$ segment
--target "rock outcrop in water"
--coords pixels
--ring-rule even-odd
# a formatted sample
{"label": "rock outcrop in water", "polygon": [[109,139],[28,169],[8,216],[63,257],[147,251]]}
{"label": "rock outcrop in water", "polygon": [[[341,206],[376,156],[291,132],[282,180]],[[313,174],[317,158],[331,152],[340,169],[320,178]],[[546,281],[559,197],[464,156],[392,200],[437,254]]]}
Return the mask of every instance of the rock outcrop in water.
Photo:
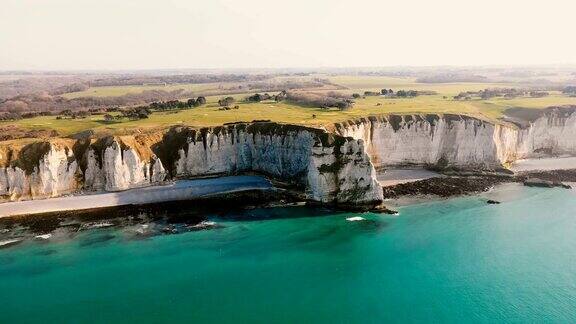
{"label": "rock outcrop in water", "polygon": [[110,137],[82,140],[58,139],[15,146],[12,142],[0,147],[0,193],[8,200],[31,199],[53,197],[82,190],[101,191],[114,191],[163,183],[168,180],[256,172],[303,187],[311,200],[342,205],[374,205],[382,202],[382,190],[376,179],[376,172],[364,150],[363,141],[331,134],[319,129],[272,123],[240,123],[219,127],[196,129],[181,127],[163,133]]}

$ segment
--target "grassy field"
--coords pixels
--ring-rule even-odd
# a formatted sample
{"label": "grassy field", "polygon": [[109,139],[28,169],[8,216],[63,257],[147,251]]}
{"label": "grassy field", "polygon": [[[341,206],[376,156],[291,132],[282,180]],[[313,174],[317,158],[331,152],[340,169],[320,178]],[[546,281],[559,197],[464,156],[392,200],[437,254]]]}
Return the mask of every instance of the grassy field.
{"label": "grassy field", "polygon": [[131,93],[133,94],[140,93],[147,90],[158,90],[171,91],[180,89],[193,92],[202,91],[218,90],[221,85],[217,83],[208,83],[204,84],[180,84],[158,85],[149,85],[127,86],[115,86],[93,87],[83,91],[64,94],[63,97],[70,99],[74,98],[91,96],[96,97],[111,97],[120,96]]}
{"label": "grassy field", "polygon": [[331,82],[348,88],[352,91],[378,91],[384,88],[390,88],[394,90],[404,89],[437,91],[440,95],[454,96],[461,92],[470,91],[479,91],[487,88],[510,87],[514,87],[514,84],[500,83],[420,83],[416,82],[414,78],[386,77],[374,76],[336,76],[328,78]]}
{"label": "grassy field", "polygon": [[[166,91],[183,90],[186,92],[192,92],[196,95],[202,94],[206,96],[224,93],[235,93],[243,90],[238,89],[242,83],[238,82],[223,82],[221,83],[208,83],[196,84],[188,83],[160,85],[142,85],[120,86],[111,86],[93,87],[83,91],[64,94],[63,97],[70,99],[82,97],[112,97],[121,96],[127,94],[135,94],[150,90],[161,90]],[[297,76],[279,76],[263,81],[271,84],[285,82],[302,82],[311,81],[316,77],[322,77],[321,76],[309,76],[305,77]],[[335,88],[328,85],[321,88],[323,89],[330,90]]]}
{"label": "grassy field", "polygon": [[[391,99],[377,96],[358,99],[352,109],[345,111],[335,109],[327,110],[299,106],[287,103],[266,102],[256,103],[245,103],[240,101],[248,94],[235,95],[239,109],[227,110],[219,110],[217,103],[220,96],[207,97],[208,103],[202,107],[179,111],[155,112],[147,119],[135,121],[124,120],[117,122],[105,122],[100,114],[84,119],[58,120],[54,117],[40,117],[12,122],[0,122],[0,126],[12,124],[31,129],[55,129],[62,135],[69,135],[88,129],[116,133],[123,133],[139,128],[151,128],[164,127],[181,124],[200,127],[218,125],[229,122],[269,119],[273,121],[315,126],[327,125],[352,118],[391,113],[407,114],[412,113],[460,113],[494,121],[501,117],[504,110],[511,107],[542,108],[554,105],[572,104],[576,105],[576,99],[563,96],[555,91],[550,96],[542,98],[524,98],[508,99],[498,98],[487,100],[474,99],[467,101],[452,101],[452,96],[462,91],[475,90],[499,86],[512,87],[508,84],[455,83],[445,84],[420,84],[409,78],[363,77],[338,76],[329,78],[333,83],[346,87],[342,92],[362,92],[366,90],[378,90],[382,88],[403,89],[432,90],[439,93],[435,95],[429,95],[403,99]],[[108,93],[127,91],[126,87],[116,87]],[[206,84],[196,86],[215,86]]]}

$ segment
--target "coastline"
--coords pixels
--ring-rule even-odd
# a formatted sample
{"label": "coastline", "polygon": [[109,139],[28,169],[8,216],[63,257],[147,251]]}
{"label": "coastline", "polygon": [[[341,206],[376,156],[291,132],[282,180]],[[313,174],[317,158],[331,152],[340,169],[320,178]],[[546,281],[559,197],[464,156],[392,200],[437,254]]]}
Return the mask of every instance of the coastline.
{"label": "coastline", "polygon": [[469,195],[484,195],[494,203],[500,202],[495,197],[490,198],[490,193],[496,188],[520,186],[530,186],[548,188],[558,187],[569,189],[576,183],[576,168],[572,168],[572,164],[564,164],[567,168],[561,169],[544,168],[541,166],[553,164],[554,158],[540,159],[525,160],[529,162],[519,171],[513,174],[489,174],[462,172],[447,172],[438,177],[433,177],[408,182],[404,181],[388,186],[383,186],[384,196],[384,203],[391,208],[409,205],[431,200],[436,200]]}
{"label": "coastline", "polygon": [[[289,192],[283,189],[287,184],[272,180],[260,175],[239,175],[176,181],[168,184],[135,188],[116,192],[104,192],[42,199],[0,203],[0,218],[20,216],[47,215],[57,213],[78,212],[126,206],[140,206],[187,201],[192,202],[206,198],[215,198],[225,201],[233,200],[234,194],[259,191],[276,193],[264,200],[277,203],[281,207],[286,200],[294,201],[293,197],[298,196],[295,192]],[[383,191],[383,204],[370,211],[394,213],[387,207],[397,207],[427,201],[489,192],[496,186],[511,183],[523,183],[527,185],[528,180],[547,182],[553,186],[560,186],[565,182],[576,182],[576,157],[555,157],[551,158],[520,160],[510,167],[516,173],[489,173],[471,170],[429,170],[422,168],[391,168],[377,175]],[[342,204],[339,209],[362,211]],[[558,169],[552,169],[553,165],[558,165]],[[280,199],[280,196],[293,198]],[[307,200],[302,197],[297,197],[301,200]],[[541,187],[551,187],[545,184]]]}
{"label": "coastline", "polygon": [[[170,184],[137,188],[116,192],[93,193],[62,197],[0,203],[0,218],[39,216],[58,213],[95,211],[128,206],[149,206],[157,204],[183,202],[192,203],[194,208],[201,208],[200,204],[194,204],[195,201],[213,198],[223,201],[233,201],[236,194],[255,192],[276,192],[265,199],[269,203],[275,202],[277,206],[282,206],[286,200],[295,201],[295,193],[284,190],[276,185],[283,185],[258,175],[244,175],[190,180],[179,180]],[[460,172],[441,173],[425,170],[410,169],[404,170],[396,169],[394,175],[402,178],[388,177],[383,184],[384,201],[380,207],[370,211],[395,214],[389,207],[393,208],[433,200],[438,200],[461,196],[480,194],[492,191],[497,186],[509,184],[522,184],[528,179],[560,184],[576,182],[576,169],[548,170],[535,170],[520,172],[513,175]],[[343,206],[339,209],[354,211],[366,211]]]}
{"label": "coastline", "polygon": [[[249,210],[295,207],[310,208],[314,210],[350,213],[365,211],[319,205],[304,199],[301,193],[276,187],[271,181],[261,176],[249,175],[179,181],[170,185],[141,188],[117,192],[0,204],[0,213],[11,209],[11,215],[0,216],[0,248],[6,248],[28,240],[53,240],[54,236],[71,237],[77,232],[96,228],[111,227],[123,228],[137,236],[176,234],[185,232],[220,228],[219,219],[228,219]],[[512,201],[522,193],[526,185],[521,181],[531,175],[552,181],[564,181],[570,185],[576,183],[576,170],[553,170],[549,171],[534,171],[513,176],[473,175],[446,175],[384,187],[385,199],[380,209],[368,211],[378,213],[398,214],[395,210],[412,205],[467,196],[479,197],[488,204]],[[39,213],[29,213],[36,209]],[[20,206],[16,210],[11,206]]]}
{"label": "coastline", "polygon": [[421,168],[391,168],[377,174],[377,179],[382,187],[386,187],[400,184],[413,182],[438,177],[443,177],[445,176],[437,172]]}
{"label": "coastline", "polygon": [[0,203],[0,218],[22,215],[43,214],[47,213],[105,208],[132,205],[140,205],[196,199],[209,196],[230,194],[240,192],[258,190],[264,191],[275,189],[269,179],[259,176],[247,175],[245,176],[232,176],[216,178],[189,180],[179,180],[171,184],[130,189],[124,191],[100,193],[62,197]]}

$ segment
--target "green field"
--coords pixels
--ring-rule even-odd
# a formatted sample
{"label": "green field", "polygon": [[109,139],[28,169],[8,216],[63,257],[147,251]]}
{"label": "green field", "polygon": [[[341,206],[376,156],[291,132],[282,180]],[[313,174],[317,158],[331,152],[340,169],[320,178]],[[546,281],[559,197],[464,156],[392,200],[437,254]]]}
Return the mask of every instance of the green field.
{"label": "green field", "polygon": [[[393,113],[407,114],[412,113],[460,113],[494,121],[501,117],[504,110],[511,107],[544,108],[554,105],[576,104],[576,98],[567,97],[557,92],[552,92],[550,96],[542,98],[520,98],[510,99],[496,98],[488,100],[475,99],[467,101],[455,101],[451,97],[462,91],[475,90],[498,86],[507,87],[514,86],[509,84],[467,83],[427,84],[415,83],[413,79],[404,78],[332,76],[330,81],[346,88],[338,91],[348,93],[357,92],[362,93],[366,90],[378,90],[382,88],[428,90],[435,91],[439,94],[420,96],[415,98],[393,99],[376,96],[357,99],[352,109],[345,111],[334,109],[326,110],[270,101],[257,103],[245,103],[241,101],[247,94],[235,95],[239,109],[227,110],[218,110],[217,100],[222,96],[207,96],[208,103],[204,106],[185,110],[161,112],[155,112],[147,119],[132,121],[125,119],[118,122],[105,122],[102,115],[97,115],[84,119],[67,119],[57,120],[54,116],[19,120],[15,122],[1,122],[0,126],[12,124],[31,129],[55,129],[62,135],[67,135],[88,129],[116,133],[123,133],[139,128],[155,128],[175,125],[206,126],[220,125],[227,122],[261,120],[268,119],[273,121],[315,126],[327,125],[352,118]],[[122,93],[129,90],[125,87],[107,87],[108,93]],[[214,85],[195,85],[195,87],[213,87]]]}
{"label": "green field", "polygon": [[336,76],[328,78],[331,82],[348,88],[351,90],[374,91],[378,91],[383,88],[390,88],[394,90],[403,89],[421,90],[435,91],[443,95],[455,95],[461,92],[468,91],[477,91],[488,88],[507,87],[514,87],[514,84],[500,83],[420,83],[416,82],[414,78],[386,77],[374,76]]}

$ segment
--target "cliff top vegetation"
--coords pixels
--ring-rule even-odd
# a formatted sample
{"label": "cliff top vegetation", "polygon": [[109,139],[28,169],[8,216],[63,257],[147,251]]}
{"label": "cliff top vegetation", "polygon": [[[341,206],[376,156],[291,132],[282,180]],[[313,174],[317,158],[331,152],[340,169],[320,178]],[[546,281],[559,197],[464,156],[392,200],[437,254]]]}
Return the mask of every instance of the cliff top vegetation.
{"label": "cliff top vegetation", "polygon": [[[59,91],[67,91],[62,84],[51,95],[23,94],[0,102],[4,113],[20,113],[20,118],[0,122],[0,129],[17,129],[16,135],[2,134],[4,139],[33,136],[51,137],[55,134],[66,136],[88,131],[118,135],[178,125],[199,127],[220,125],[237,121],[268,120],[317,127],[366,116],[386,114],[422,114],[441,113],[464,114],[492,121],[501,120],[505,111],[514,108],[542,109],[550,106],[576,105],[576,97],[569,91],[565,91],[568,80],[551,80],[542,83],[531,79],[512,79],[508,74],[502,73],[497,77],[488,77],[479,82],[475,79],[468,82],[451,82],[443,76],[441,83],[429,78],[424,82],[415,75],[356,74],[306,73],[300,74],[265,76],[247,76],[229,75],[220,79],[207,76],[194,78],[178,77],[171,83],[137,83],[143,80],[120,80],[94,81],[90,87],[69,87],[69,92],[56,95]],[[25,112],[31,106],[41,104],[44,100],[54,107],[83,103],[78,107],[61,110]],[[158,110],[158,102],[186,101],[201,96],[207,99],[203,105],[171,105]],[[131,119],[131,111],[147,111]]]}

